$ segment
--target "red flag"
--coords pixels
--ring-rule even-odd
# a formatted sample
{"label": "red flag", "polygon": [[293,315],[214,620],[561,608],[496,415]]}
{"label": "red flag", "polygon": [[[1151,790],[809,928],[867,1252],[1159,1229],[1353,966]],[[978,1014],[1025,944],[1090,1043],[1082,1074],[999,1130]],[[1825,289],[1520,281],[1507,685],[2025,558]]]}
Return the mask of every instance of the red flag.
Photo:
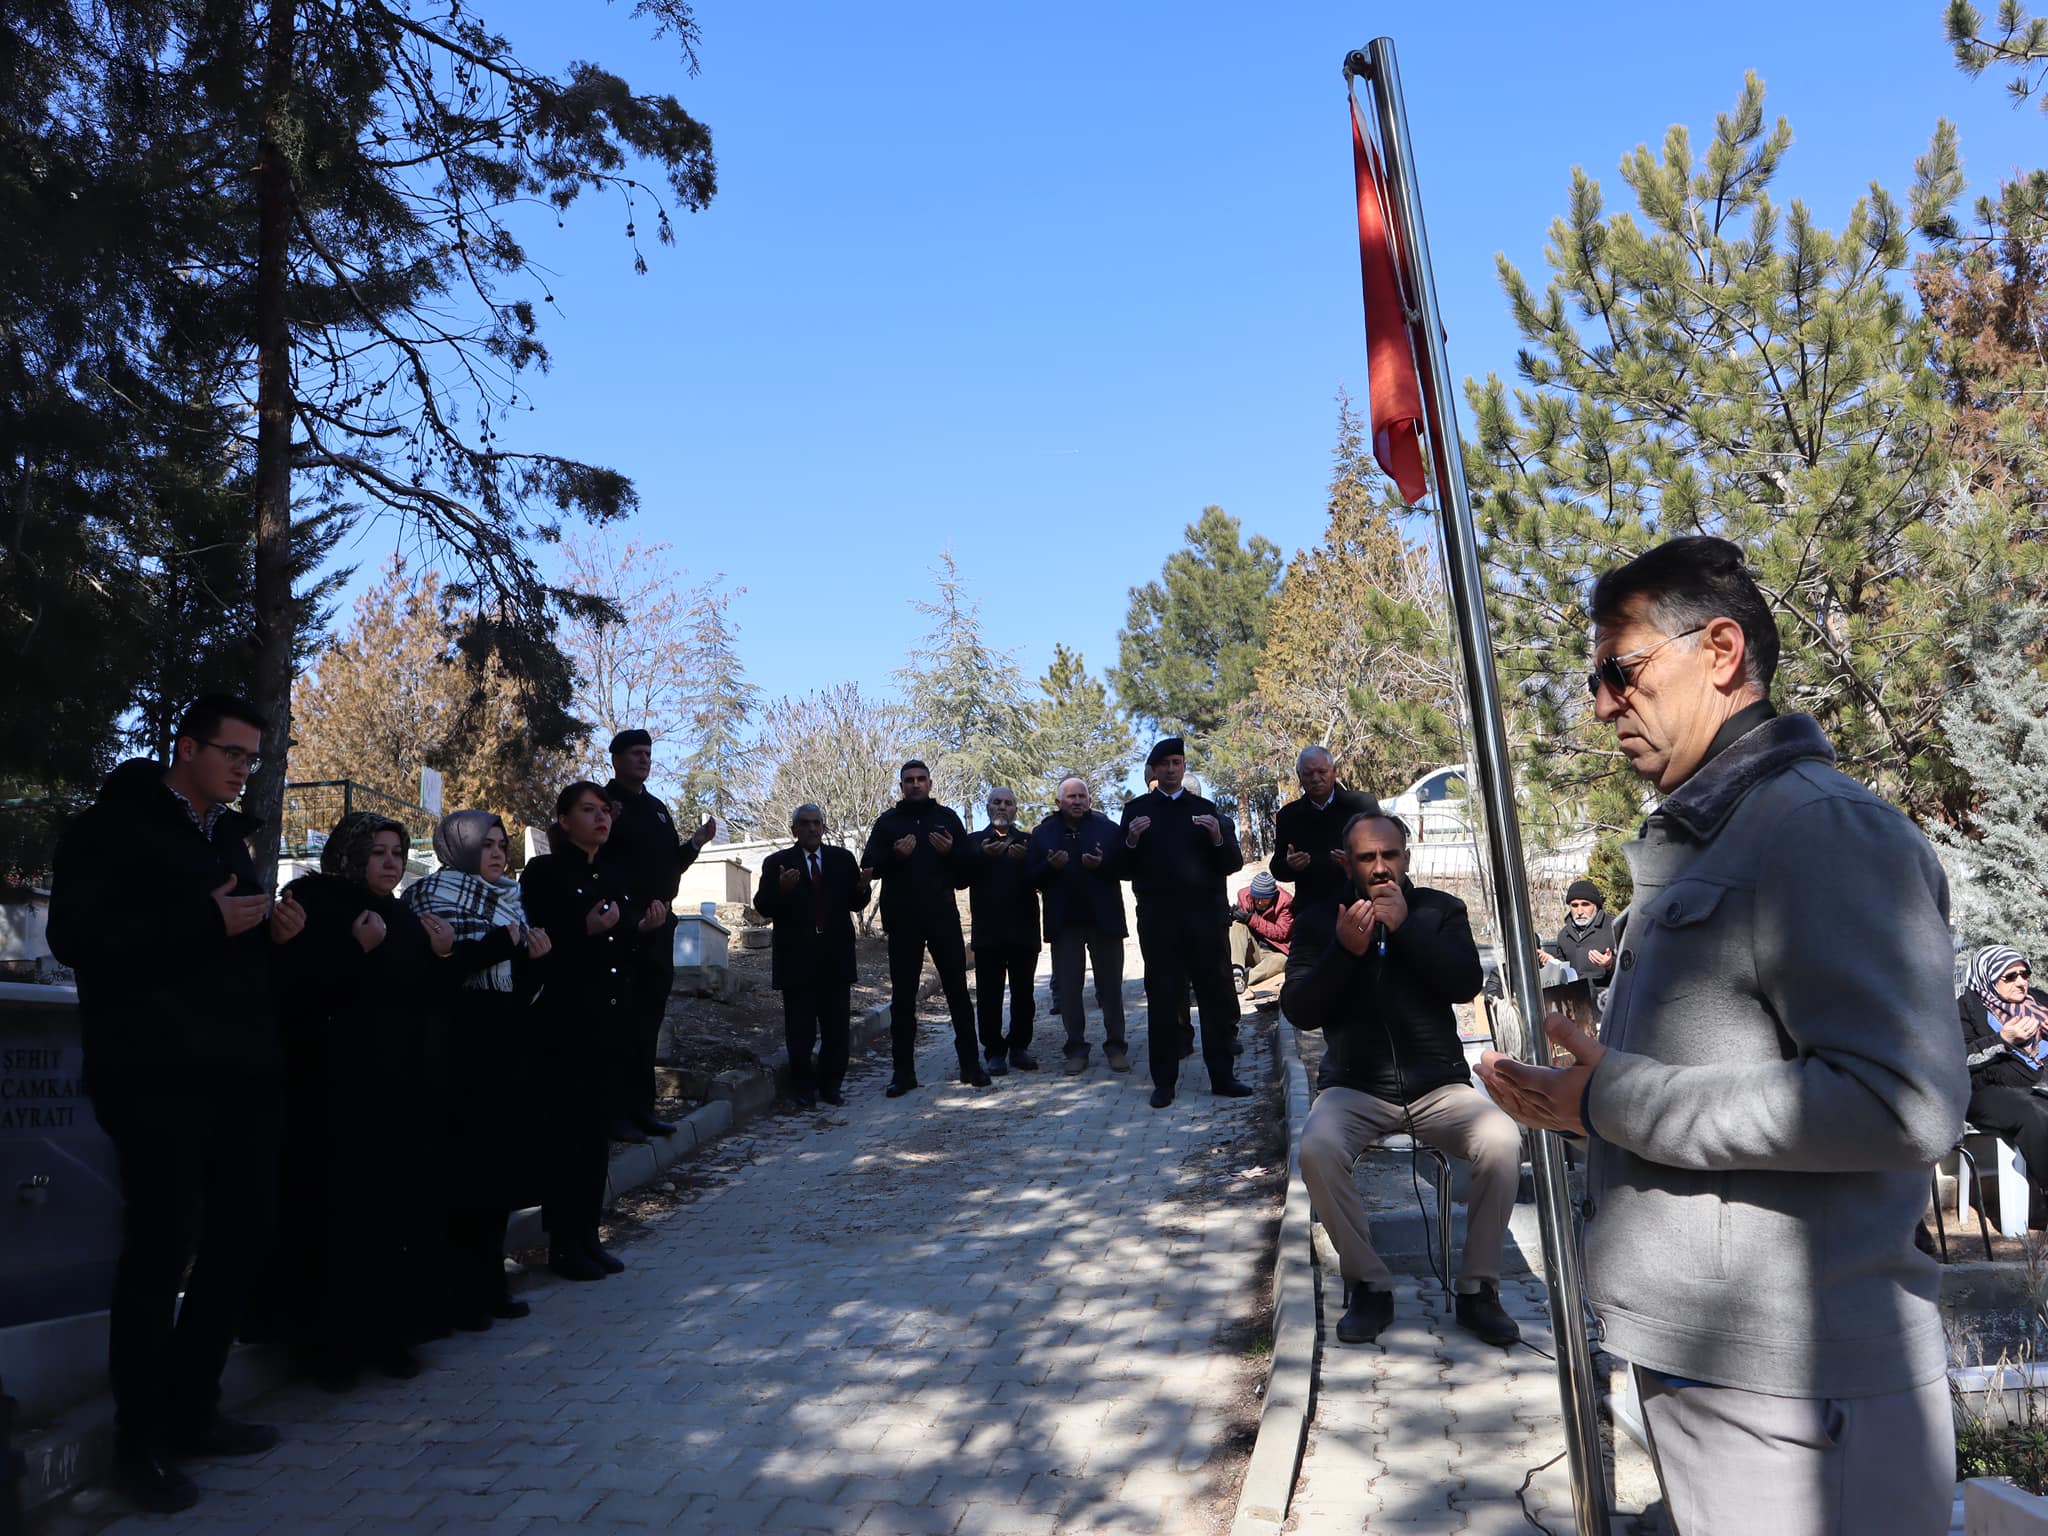
{"label": "red flag", "polygon": [[1370,153],[1353,102],[1352,121],[1362,277],[1369,364],[1369,403],[1375,460],[1410,504],[1419,502],[1428,491],[1418,430],[1423,417],[1420,387],[1397,274],[1394,235],[1387,222],[1385,188],[1376,156]]}

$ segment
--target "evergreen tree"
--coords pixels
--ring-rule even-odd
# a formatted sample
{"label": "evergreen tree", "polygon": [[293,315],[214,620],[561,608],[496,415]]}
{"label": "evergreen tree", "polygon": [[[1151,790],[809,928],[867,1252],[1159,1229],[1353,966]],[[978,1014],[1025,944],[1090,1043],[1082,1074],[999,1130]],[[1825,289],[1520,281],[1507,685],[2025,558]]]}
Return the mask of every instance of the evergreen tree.
{"label": "evergreen tree", "polygon": [[1928,829],[1951,870],[1952,925],[1965,946],[2006,943],[2032,958],[2048,955],[2048,774],[2048,680],[2032,654],[2045,629],[2040,611],[2002,614],[1996,637],[1975,645],[1969,658],[1978,680],[1943,703],[1942,724],[1957,760],[1969,764],[1974,794],[1969,816],[1960,829],[1936,824]]}
{"label": "evergreen tree", "polygon": [[1429,548],[1407,537],[1408,514],[1372,464],[1365,425],[1342,394],[1325,533],[1315,549],[1298,552],[1288,565],[1267,617],[1264,645],[1256,671],[1258,701],[1278,759],[1289,765],[1300,748],[1315,742],[1329,747],[1342,782],[1391,798],[1429,768],[1459,760],[1455,663],[1450,650],[1447,609]]}
{"label": "evergreen tree", "polygon": [[1137,758],[1135,741],[1127,723],[1114,708],[1106,685],[1089,673],[1082,655],[1056,642],[1053,660],[1036,685],[1038,696],[1026,707],[1030,726],[1029,751],[1037,770],[1027,781],[1016,786],[1020,801],[1020,816],[1049,814],[1056,806],[1059,782],[1070,776],[1087,780],[1095,804],[1111,809],[1120,803],[1125,780]]}
{"label": "evergreen tree", "polygon": [[911,754],[926,761],[933,779],[933,797],[956,807],[970,828],[992,787],[1013,787],[1031,775],[1027,710],[1014,654],[989,647],[982,635],[979,600],[970,596],[949,548],[932,571],[937,597],[912,603],[933,625],[896,675],[902,687]]}
{"label": "evergreen tree", "polygon": [[688,801],[739,831],[752,826],[742,798],[748,727],[760,704],[760,690],[748,682],[737,646],[736,627],[728,614],[732,600],[747,589],[721,590],[722,575],[694,589],[690,596],[688,639],[685,646],[681,702],[694,744],[684,775],[684,793]]}
{"label": "evergreen tree", "polygon": [[[1525,345],[1514,392],[1495,376],[1468,386],[1479,439],[1468,460],[1489,563],[1502,670],[1534,786],[1570,805],[1597,800],[1596,821],[1619,833],[1639,819],[1639,792],[1586,699],[1587,590],[1600,572],[1668,536],[1713,532],[1743,545],[1785,640],[1776,694],[1781,707],[1813,713],[1835,744],[1845,770],[1923,817],[1956,814],[1966,787],[1941,735],[1939,704],[1996,586],[1986,575],[2009,558],[2009,517],[1993,506],[1943,506],[1946,411],[1928,362],[1930,330],[1904,303],[1908,219],[1875,184],[1837,235],[1817,227],[1801,202],[1782,209],[1769,194],[1792,140],[1787,124],[1765,125],[1762,85],[1751,75],[1734,110],[1721,116],[1703,159],[1681,125],[1670,128],[1660,155],[1640,146],[1620,167],[1641,215],[1606,214],[1599,184],[1575,171],[1567,215],[1552,227],[1550,284],[1540,295],[1504,257],[1499,272]],[[1923,161],[1916,217],[1936,200],[1941,167]]]}

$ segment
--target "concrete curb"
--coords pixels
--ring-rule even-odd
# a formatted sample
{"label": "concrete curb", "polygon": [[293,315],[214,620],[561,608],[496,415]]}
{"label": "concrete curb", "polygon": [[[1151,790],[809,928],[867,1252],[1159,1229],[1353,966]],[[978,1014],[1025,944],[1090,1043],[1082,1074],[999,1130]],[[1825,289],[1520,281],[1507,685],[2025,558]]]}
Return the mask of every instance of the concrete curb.
{"label": "concrete curb", "polygon": [[[671,1166],[766,1111],[788,1087],[787,1051],[781,1051],[759,1067],[722,1073],[713,1081],[714,1098],[680,1122],[675,1136],[615,1148],[608,1166],[606,1203],[657,1181]],[[112,1470],[114,1443],[112,1399],[103,1391],[56,1416],[49,1424],[22,1432],[17,1447],[26,1466],[20,1487],[22,1516],[30,1519],[58,1500],[105,1480]],[[267,1345],[241,1345],[232,1353],[222,1380],[222,1409],[231,1412],[292,1381],[294,1374],[287,1350]],[[889,1007],[881,1002],[851,1023],[851,1053],[863,1055],[888,1036]],[[546,1243],[538,1206],[515,1212],[507,1225],[506,1250],[537,1247]],[[937,978],[929,975],[920,991],[920,1000],[938,991]],[[104,1331],[106,1313],[90,1314]]]}
{"label": "concrete curb", "polygon": [[1312,1408],[1318,1331],[1309,1197],[1300,1175],[1299,1148],[1312,1094],[1291,1025],[1283,1017],[1276,1024],[1275,1043],[1285,1085],[1288,1132],[1288,1182],[1274,1268],[1275,1307],[1271,1364],[1256,1439],[1241,1487],[1230,1536],[1271,1536],[1282,1529],[1303,1454]]}

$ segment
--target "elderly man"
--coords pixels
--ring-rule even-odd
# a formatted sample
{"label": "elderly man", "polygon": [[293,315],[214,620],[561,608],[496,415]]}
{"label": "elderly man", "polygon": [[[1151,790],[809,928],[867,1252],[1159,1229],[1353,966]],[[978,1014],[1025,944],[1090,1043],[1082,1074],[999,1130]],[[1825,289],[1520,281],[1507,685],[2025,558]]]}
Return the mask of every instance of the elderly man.
{"label": "elderly man", "polygon": [[1810,716],[1776,714],[1768,700],[1780,643],[1771,611],[1733,544],[1710,536],[1670,540],[1600,578],[1592,593],[1594,706],[1633,768],[1664,797],[1625,851],[1635,880],[1599,1041],[1554,1014],[1545,1027],[1576,1059],[1568,1068],[1533,1067],[1487,1052],[1480,1072],[1500,1103],[1525,1124],[1591,1136],[1584,1235],[1587,1288],[1611,1351],[1633,1362],[1655,1463],[1680,1536],[1768,1530],[1776,1536],[1934,1536],[1947,1531],[1955,1466],[1937,1266],[1913,1246],[1931,1163],[1957,1140],[1968,1080],[1953,1028],[1946,880],[1924,838],[1903,815],[1834,767],[1832,749]]}
{"label": "elderly man", "polygon": [[1269,872],[1261,871],[1240,893],[1231,911],[1230,944],[1234,986],[1240,995],[1282,973],[1286,966],[1296,919],[1291,900]]}
{"label": "elderly man", "polygon": [[1071,776],[1058,785],[1058,810],[1038,823],[1031,836],[1027,872],[1042,893],[1046,937],[1054,949],[1053,973],[1065,1035],[1064,1069],[1069,1075],[1085,1071],[1089,1058],[1082,998],[1085,971],[1093,971],[1097,1006],[1103,1021],[1106,1059],[1113,1072],[1129,1071],[1122,996],[1124,945],[1127,929],[1120,884],[1117,824],[1091,808],[1091,793],[1085,780]]}
{"label": "elderly man", "polygon": [[754,905],[774,926],[770,983],[782,993],[792,1097],[800,1107],[844,1104],[842,1087],[850,1052],[850,989],[857,976],[853,914],[866,908],[870,886],[848,850],[823,844],[827,821],[819,805],[797,806],[790,824],[796,846],[770,855],[764,862]]}
{"label": "elderly man", "polygon": [[[1041,947],[1038,891],[1026,872],[1029,836],[1016,826],[1017,798],[1012,789],[994,788],[987,799],[988,826],[968,836],[965,856],[980,1035],[987,1073],[1004,1076],[1013,1064],[1020,1070],[1035,1070],[1038,1062],[1030,1053],[1035,1009],[1033,992],[1037,960]],[[1009,993],[1009,1032],[1002,1027],[1005,986]]]}
{"label": "elderly man", "polygon": [[615,776],[605,789],[613,811],[612,830],[597,859],[621,869],[631,900],[642,907],[658,899],[671,911],[665,926],[634,947],[629,962],[632,972],[624,1031],[611,1043],[612,1139],[643,1143],[649,1135],[672,1135],[677,1126],[654,1117],[656,1056],[667,1003],[674,982],[673,943],[676,920],[672,913],[681,877],[717,831],[708,817],[687,840],[681,838],[666,806],[645,788],[651,772],[652,735],[638,728],[617,732],[609,747]]}
{"label": "elderly man", "polygon": [[1380,807],[1373,795],[1340,787],[1336,781],[1333,758],[1326,747],[1312,744],[1299,752],[1296,772],[1301,794],[1278,811],[1275,821],[1275,849],[1268,871],[1278,883],[1294,885],[1292,904],[1295,921],[1288,962],[1290,975],[1313,964],[1330,942],[1347,879],[1341,833],[1355,815],[1378,812]]}
{"label": "elderly man", "polygon": [[1354,817],[1344,836],[1346,882],[1333,941],[1309,968],[1289,980],[1282,1001],[1288,1018],[1300,1028],[1323,1030],[1328,1043],[1319,1091],[1305,1123],[1300,1148],[1301,1173],[1313,1205],[1338,1250],[1348,1305],[1335,1330],[1341,1343],[1371,1343],[1393,1319],[1392,1275],[1372,1246],[1353,1167],[1367,1144],[1402,1130],[1471,1164],[1466,1238],[1456,1287],[1457,1322],[1490,1344],[1507,1346],[1519,1340],[1519,1328],[1499,1302],[1498,1283],[1505,1238],[1519,1183],[1522,1137],[1515,1124],[1472,1085],[1453,1011],[1481,989],[1481,966],[1465,905],[1450,894],[1412,884],[1406,824],[1391,816],[1367,813]]}

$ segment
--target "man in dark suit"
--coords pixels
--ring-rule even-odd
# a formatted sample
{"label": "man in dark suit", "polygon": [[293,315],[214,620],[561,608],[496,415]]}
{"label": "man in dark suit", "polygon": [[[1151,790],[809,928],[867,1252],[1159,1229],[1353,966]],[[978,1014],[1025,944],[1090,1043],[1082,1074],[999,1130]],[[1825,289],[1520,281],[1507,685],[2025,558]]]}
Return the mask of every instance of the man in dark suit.
{"label": "man in dark suit", "polygon": [[643,1143],[649,1135],[672,1135],[677,1126],[654,1117],[656,1053],[674,977],[673,944],[676,922],[673,911],[681,877],[717,830],[708,817],[687,840],[681,837],[665,805],[645,787],[651,772],[651,736],[645,729],[619,731],[609,746],[615,776],[604,789],[613,809],[612,832],[598,855],[598,862],[619,867],[632,902],[644,906],[658,899],[671,911],[665,926],[633,947],[625,1029],[609,1044],[613,1090],[611,1138]]}
{"label": "man in dark suit", "polygon": [[[981,1044],[990,1075],[1005,1075],[1013,1064],[1021,1070],[1035,1070],[1038,1062],[1030,1053],[1035,1010],[1033,995],[1037,958],[1041,948],[1039,895],[1026,870],[1029,837],[1016,826],[1017,798],[1012,790],[996,787],[987,799],[989,826],[969,835],[965,850]],[[1008,1036],[1003,1029],[1003,1006],[1006,984],[1010,1003]]]}
{"label": "man in dark suit", "polygon": [[1154,1084],[1151,1106],[1164,1109],[1174,1101],[1180,1056],[1177,1024],[1191,985],[1199,1008],[1202,1050],[1214,1094],[1243,1097],[1254,1091],[1235,1077],[1233,1051],[1239,1008],[1229,972],[1227,876],[1243,867],[1234,825],[1211,801],[1183,789],[1185,753],[1181,738],[1159,741],[1148,757],[1146,768],[1158,787],[1126,803],[1122,819],[1122,877],[1131,881],[1137,900],[1138,925],[1148,1011],[1148,1057]]}
{"label": "man in dark suit", "polygon": [[1343,842],[1343,830],[1358,814],[1378,814],[1380,807],[1374,796],[1337,785],[1331,753],[1322,745],[1310,745],[1297,758],[1297,779],[1302,793],[1278,811],[1275,823],[1275,850],[1268,869],[1276,881],[1295,885],[1292,908],[1296,922],[1285,972],[1290,979],[1315,963],[1332,939],[1348,879]]}
{"label": "man in dark suit", "polygon": [[870,886],[850,851],[824,844],[825,818],[819,805],[805,804],[793,812],[791,829],[797,845],[765,859],[753,905],[773,922],[771,984],[782,993],[793,1099],[803,1107],[844,1104],[842,1086],[849,1055],[850,986],[857,977],[853,915],[867,906]]}
{"label": "man in dark suit", "polygon": [[974,1010],[966,979],[965,947],[955,894],[960,884],[966,832],[956,812],[931,798],[931,775],[925,763],[912,759],[899,772],[900,799],[877,820],[858,862],[867,878],[882,877],[881,918],[887,935],[891,978],[891,1031],[893,1075],[885,1096],[897,1097],[916,1089],[916,1013],[924,956],[928,949],[940,979],[953,1024],[960,1081],[983,1088],[993,1081],[979,1060]]}

